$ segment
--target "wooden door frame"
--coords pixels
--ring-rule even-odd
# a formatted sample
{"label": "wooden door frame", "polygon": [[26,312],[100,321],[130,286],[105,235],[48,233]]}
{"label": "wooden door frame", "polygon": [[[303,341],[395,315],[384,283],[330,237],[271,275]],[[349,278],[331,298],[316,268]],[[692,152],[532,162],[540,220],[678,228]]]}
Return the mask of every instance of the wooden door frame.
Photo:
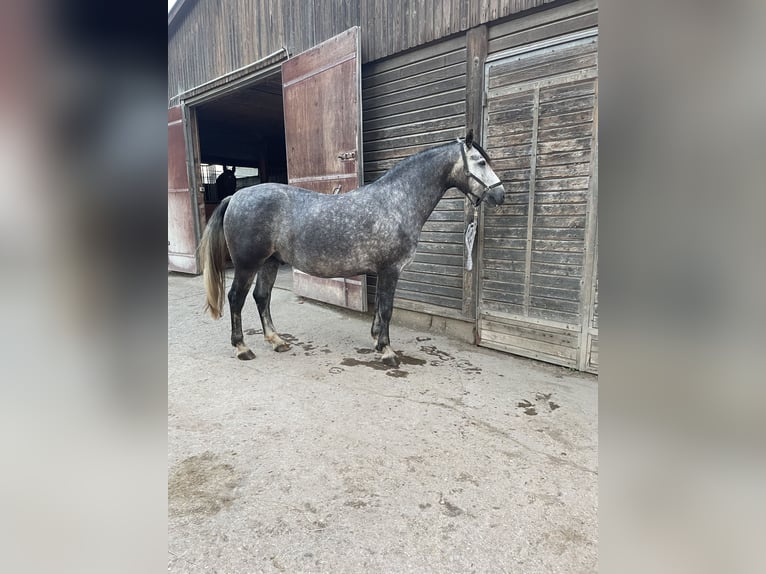
{"label": "wooden door frame", "polygon": [[[215,100],[226,94],[251,84],[257,83],[270,76],[279,73],[282,61],[287,58],[287,49],[277,52],[266,58],[220,78],[204,83],[177,96],[178,101],[175,105],[180,106],[183,124],[187,167],[187,175],[189,182],[190,199],[193,211],[193,220],[196,246],[198,246],[207,221],[205,212],[204,193],[200,198],[201,164],[200,142],[197,118],[197,109],[199,105]],[[251,71],[251,68],[266,61],[269,64]],[[199,274],[200,265],[195,249],[196,266]],[[222,84],[230,75],[232,80]],[[202,89],[209,85],[209,89]]]}
{"label": "wooden door frame", "polygon": [[582,371],[589,370],[592,337],[598,335],[598,330],[593,328],[592,322],[594,313],[594,301],[598,259],[597,248],[598,224],[598,94],[598,77],[596,77],[592,143],[593,157],[591,165],[588,208],[586,224],[584,246],[583,285],[581,293],[582,328],[578,358],[578,368]]}
{"label": "wooden door frame", "polygon": [[[191,268],[173,265],[169,265],[169,270],[186,273],[199,274],[200,270],[200,264],[197,249],[199,244],[201,232],[200,233],[199,209],[197,205],[196,190],[196,179],[193,168],[194,140],[190,138],[190,119],[189,110],[181,103],[169,106],[168,110],[177,109],[180,117],[172,122],[173,124],[180,123],[181,133],[183,138],[184,158],[187,179],[186,183],[187,187],[186,191],[191,213],[192,224],[190,240],[193,245],[191,253],[172,253],[176,256],[182,256],[192,261]],[[170,239],[167,244],[170,246]],[[169,258],[171,254],[169,250]]]}
{"label": "wooden door frame", "polygon": [[[202,231],[206,225],[204,209],[204,201],[200,212],[198,195],[199,169],[199,135],[197,126],[196,109],[188,105],[184,102],[181,102],[181,107],[186,145],[187,167],[192,205],[194,216],[195,240],[197,247],[201,239]],[[196,266],[200,269],[199,260]]]}

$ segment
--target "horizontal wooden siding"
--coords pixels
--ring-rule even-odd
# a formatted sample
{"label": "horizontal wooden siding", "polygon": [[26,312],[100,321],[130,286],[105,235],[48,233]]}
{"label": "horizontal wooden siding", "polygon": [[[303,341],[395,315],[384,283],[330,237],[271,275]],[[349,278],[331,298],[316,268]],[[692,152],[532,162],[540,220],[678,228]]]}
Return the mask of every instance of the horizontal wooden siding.
{"label": "horizontal wooden siding", "polygon": [[[365,183],[372,182],[401,160],[432,146],[452,141],[465,133],[465,112],[466,58],[465,37],[459,37],[387,60],[363,66],[363,139]],[[465,230],[464,197],[458,190],[449,190],[424,226],[414,260],[403,272],[397,290],[396,306],[452,317],[461,317],[463,305],[463,263],[464,259],[463,236]]]}

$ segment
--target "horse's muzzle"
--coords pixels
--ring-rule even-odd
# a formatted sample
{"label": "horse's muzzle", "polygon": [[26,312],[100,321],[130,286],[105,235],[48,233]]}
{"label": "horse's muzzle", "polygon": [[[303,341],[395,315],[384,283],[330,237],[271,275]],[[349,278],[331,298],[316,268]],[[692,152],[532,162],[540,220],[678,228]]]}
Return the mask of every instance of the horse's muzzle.
{"label": "horse's muzzle", "polygon": [[490,207],[495,207],[504,204],[505,191],[503,186],[498,186],[488,191],[484,200]]}

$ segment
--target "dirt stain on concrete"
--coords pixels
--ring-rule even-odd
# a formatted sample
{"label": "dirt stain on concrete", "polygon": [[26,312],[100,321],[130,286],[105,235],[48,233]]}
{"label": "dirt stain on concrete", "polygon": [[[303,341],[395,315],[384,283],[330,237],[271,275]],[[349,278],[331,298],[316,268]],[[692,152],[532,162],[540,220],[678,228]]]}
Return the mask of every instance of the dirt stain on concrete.
{"label": "dirt stain on concrete", "polygon": [[543,534],[542,538],[545,542],[545,544],[550,546],[553,553],[560,556],[573,547],[591,546],[594,543],[588,537],[573,528],[566,527],[556,529],[550,532]]}
{"label": "dirt stain on concrete", "polygon": [[[363,366],[380,371],[386,371],[386,375],[398,378],[402,378],[407,376],[408,372],[392,366],[388,366],[378,359],[362,360],[348,357],[341,360],[341,365],[349,367]],[[397,353],[401,365],[416,366],[422,366],[426,364],[426,360],[410,356],[403,353]],[[356,349],[357,353],[366,355],[375,352],[370,349]]]}
{"label": "dirt stain on concrete", "polygon": [[318,348],[313,341],[304,342],[300,340],[296,337],[289,333],[281,334],[282,339],[291,345],[297,347],[301,348],[306,356],[310,356],[316,354],[311,352]]}
{"label": "dirt stain on concrete", "polygon": [[477,375],[482,373],[482,369],[473,365],[470,361],[462,359],[458,359],[452,355],[439,349],[434,345],[422,345],[419,350],[434,358],[430,363],[431,365],[436,367],[447,364],[461,370],[465,373],[471,375]]}
{"label": "dirt stain on concrete", "polygon": [[303,506],[305,509],[313,514],[317,514],[318,512],[317,508],[313,506],[310,502],[306,502]]}
{"label": "dirt stain on concrete", "polygon": [[[386,365],[379,360],[374,360],[364,361],[352,358],[345,358],[341,360],[341,365],[349,367],[363,366],[371,368],[378,371],[385,371],[385,375],[397,378],[407,378],[408,372]],[[342,369],[337,367],[333,368],[342,371]],[[334,372],[332,368],[330,372]]]}
{"label": "dirt stain on concrete", "polygon": [[527,400],[523,400],[516,403],[518,408],[523,408],[525,414],[533,416],[538,414],[534,404]]}
{"label": "dirt stain on concrete", "polygon": [[189,457],[174,466],[170,471],[168,481],[168,511],[171,516],[198,515],[212,515],[231,505],[235,498],[235,492],[241,481],[241,476],[231,461],[227,461],[230,457],[207,451],[201,454]]}
{"label": "dirt stain on concrete", "polygon": [[[401,352],[396,352],[401,364],[413,366],[423,366],[428,362],[424,359],[421,359],[407,355]],[[367,355],[375,353],[374,349],[368,348],[356,348],[355,351],[359,354]]]}
{"label": "dirt stain on concrete", "polygon": [[409,356],[403,353],[398,354],[401,364],[413,366],[423,366],[428,362],[424,359],[421,359]]}
{"label": "dirt stain on concrete", "polygon": [[454,517],[463,514],[464,512],[462,509],[455,505],[447,499],[440,495],[439,503],[442,508],[442,512],[448,516]]}
{"label": "dirt stain on concrete", "polygon": [[[549,393],[536,393],[535,399],[538,404],[542,404],[542,410],[544,413],[546,405],[549,413],[561,407],[560,405],[554,402],[549,400],[553,394]],[[525,414],[530,415],[534,415],[538,414],[537,409],[533,403],[526,399],[518,402],[516,407],[525,409]]]}
{"label": "dirt stain on concrete", "polygon": [[364,366],[380,371],[385,371],[392,368],[382,363],[381,361],[375,360],[364,361],[352,358],[345,358],[340,361],[342,365],[351,367],[356,366]]}
{"label": "dirt stain on concrete", "polygon": [[465,472],[461,472],[459,476],[457,477],[457,481],[462,482],[468,482],[474,485],[475,486],[479,486],[479,482],[476,478],[469,474]]}
{"label": "dirt stain on concrete", "polygon": [[446,361],[453,358],[451,354],[444,352],[440,350],[435,346],[431,345],[425,345],[420,347],[420,350],[430,356],[436,357],[439,361]]}
{"label": "dirt stain on concrete", "polygon": [[[315,345],[313,341],[303,342],[293,335],[289,333],[284,333],[280,335],[282,339],[293,347],[297,347],[303,350],[305,356],[312,356],[317,353],[313,352],[319,348]],[[319,350],[323,353],[330,353],[331,351],[325,347]]]}
{"label": "dirt stain on concrete", "polygon": [[577,448],[564,434],[561,429],[553,428],[548,428],[543,431],[552,439],[563,446],[571,450]]}

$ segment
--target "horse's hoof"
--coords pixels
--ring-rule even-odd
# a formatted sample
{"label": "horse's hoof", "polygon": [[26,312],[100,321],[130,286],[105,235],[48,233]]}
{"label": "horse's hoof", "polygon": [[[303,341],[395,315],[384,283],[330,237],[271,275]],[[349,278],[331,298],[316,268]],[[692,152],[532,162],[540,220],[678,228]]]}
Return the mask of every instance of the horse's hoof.
{"label": "horse's hoof", "polygon": [[285,343],[281,343],[274,348],[274,351],[279,353],[288,351],[291,348],[289,344]]}
{"label": "horse's hoof", "polygon": [[391,355],[393,356],[386,356],[382,358],[382,362],[386,365],[392,367],[398,367],[400,363],[399,358],[395,355]]}
{"label": "horse's hoof", "polygon": [[241,360],[252,360],[256,357],[252,350],[248,349],[247,350],[237,353],[237,358]]}

